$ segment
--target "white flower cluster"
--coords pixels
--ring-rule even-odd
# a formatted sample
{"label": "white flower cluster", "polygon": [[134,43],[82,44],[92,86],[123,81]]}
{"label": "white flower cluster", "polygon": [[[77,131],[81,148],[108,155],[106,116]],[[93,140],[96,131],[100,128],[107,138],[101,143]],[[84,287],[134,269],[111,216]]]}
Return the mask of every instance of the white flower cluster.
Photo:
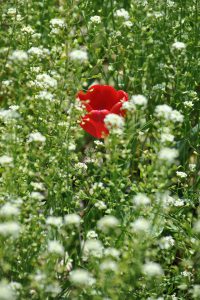
{"label": "white flower cluster", "polygon": [[19,215],[20,212],[19,209],[16,207],[17,206],[10,203],[5,203],[0,209],[0,216],[15,216]]}
{"label": "white flower cluster", "polygon": [[102,23],[101,22],[101,17],[96,15],[97,16],[92,16],[90,19],[91,23],[98,24]]}
{"label": "white flower cluster", "polygon": [[175,241],[172,236],[166,236],[162,238],[161,238],[159,242],[159,245],[161,249],[166,249],[166,250],[170,248],[175,245]]}
{"label": "white flower cluster", "polygon": [[184,119],[183,115],[178,111],[177,110],[173,110],[169,105],[165,104],[161,105],[156,106],[155,111],[155,115],[159,118],[164,118],[166,120],[174,122],[178,122],[182,123]]}
{"label": "white flower cluster", "polygon": [[117,218],[111,215],[107,215],[103,217],[98,221],[97,226],[101,231],[106,232],[111,229],[112,229],[116,228],[119,224],[119,222]]}
{"label": "white flower cluster", "polygon": [[2,280],[0,283],[0,299],[3,300],[14,300],[18,297],[17,296],[13,289],[12,290],[12,286],[11,283],[9,283],[5,281]]}
{"label": "white flower cluster", "polygon": [[139,218],[135,220],[135,221],[130,224],[133,231],[137,233],[148,233],[150,230],[151,226],[149,221],[142,217],[139,217]]}
{"label": "white flower cluster", "polygon": [[178,150],[172,148],[164,147],[166,148],[162,148],[158,154],[158,158],[161,160],[163,160],[169,163],[173,163],[178,156],[179,154]]}
{"label": "white flower cluster", "polygon": [[142,193],[139,193],[133,197],[133,204],[137,205],[135,206],[147,205],[151,203],[151,201],[149,197]]}
{"label": "white flower cluster", "polygon": [[98,240],[94,239],[88,239],[90,240],[86,240],[83,246],[83,256],[84,260],[87,260],[90,256],[98,258],[102,257],[103,253],[103,247],[102,243]]}
{"label": "white flower cluster", "polygon": [[84,62],[88,61],[88,53],[86,51],[82,50],[74,49],[76,50],[71,51],[69,54],[69,58],[74,61]]}
{"label": "white flower cluster", "polygon": [[4,109],[0,110],[0,118],[1,118],[5,121],[10,121],[8,120],[16,119],[20,117],[20,115],[17,111],[12,109],[12,107],[9,108],[11,109]]}
{"label": "white flower cluster", "polygon": [[79,225],[81,221],[81,219],[79,215],[75,214],[67,214],[69,215],[65,215],[64,220],[64,221],[66,225],[70,225],[79,226]]}
{"label": "white flower cluster", "polygon": [[9,54],[9,60],[11,61],[18,62],[23,64],[27,62],[28,58],[28,56],[27,52],[26,52],[22,50],[14,50],[10,56]]}
{"label": "white flower cluster", "polygon": [[81,269],[76,269],[72,271],[71,271],[69,275],[69,279],[72,283],[73,284],[77,286],[90,286],[94,285],[96,280],[93,277],[88,271]]}
{"label": "white flower cluster", "polygon": [[53,101],[54,97],[55,96],[51,93],[45,90],[41,91],[35,96],[36,99],[41,100]]}
{"label": "white flower cluster", "polygon": [[177,41],[172,44],[172,48],[178,50],[184,50],[186,47],[185,43]]}
{"label": "white flower cluster", "polygon": [[0,157],[0,165],[5,166],[7,166],[12,165],[13,159],[11,156],[4,155]]}
{"label": "white flower cluster", "polygon": [[130,17],[128,11],[127,11],[123,8],[116,10],[115,14],[114,14],[116,17],[123,18],[126,20],[128,20]]}
{"label": "white flower cluster", "polygon": [[134,95],[132,96],[130,101],[134,104],[138,106],[141,106],[146,107],[148,102],[147,98],[145,96],[141,95]]}
{"label": "white flower cluster", "polygon": [[30,56],[34,58],[35,57],[37,57],[39,59],[47,57],[49,54],[50,56],[50,51],[48,49],[41,46],[39,47],[32,47],[27,51],[29,55]]}
{"label": "white flower cluster", "polygon": [[62,19],[56,18],[54,18],[50,20],[50,26],[53,28],[60,28],[61,29],[66,27],[65,21]]}
{"label": "white flower cluster", "polygon": [[39,142],[44,143],[46,141],[46,137],[44,136],[39,132],[36,132],[32,133],[29,135],[28,142]]}
{"label": "white flower cluster", "polygon": [[50,240],[52,241],[48,241],[48,252],[51,253],[57,254],[59,255],[63,255],[64,253],[64,247],[59,243],[61,242],[54,240]]}
{"label": "white flower cluster", "polygon": [[178,171],[177,170],[176,175],[181,178],[186,178],[187,176],[188,175],[184,172]]}
{"label": "white flower cluster", "polygon": [[9,236],[16,237],[18,236],[20,231],[20,227],[19,223],[11,221],[7,221],[9,222],[0,223],[0,235],[5,236]]}
{"label": "white flower cluster", "polygon": [[48,218],[47,216],[46,223],[48,225],[54,226],[59,228],[60,227],[63,225],[63,222],[61,217],[49,216]]}
{"label": "white flower cluster", "polygon": [[150,277],[157,276],[162,276],[163,274],[163,270],[161,266],[160,265],[160,264],[153,262],[148,262],[143,265],[143,270],[144,274]]}
{"label": "white flower cluster", "polygon": [[109,114],[105,117],[104,122],[106,126],[108,129],[109,130],[114,133],[119,134],[119,135],[122,134],[124,127],[124,118],[116,114],[110,113],[112,114]]}
{"label": "white flower cluster", "polygon": [[44,89],[51,89],[49,88],[55,89],[57,86],[57,80],[47,74],[43,73],[44,74],[39,74],[37,75],[35,80],[29,82],[29,86],[32,87],[32,86],[37,88]]}

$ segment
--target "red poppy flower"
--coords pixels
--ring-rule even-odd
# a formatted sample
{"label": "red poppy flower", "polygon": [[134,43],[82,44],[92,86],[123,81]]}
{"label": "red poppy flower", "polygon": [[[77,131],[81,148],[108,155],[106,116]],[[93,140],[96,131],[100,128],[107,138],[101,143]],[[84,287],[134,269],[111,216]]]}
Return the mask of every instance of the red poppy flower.
{"label": "red poppy flower", "polygon": [[87,132],[93,136],[97,138],[102,138],[106,136],[109,132],[104,123],[104,119],[108,114],[113,113],[119,115],[124,116],[125,112],[124,110],[121,110],[123,102],[128,100],[128,94],[121,90],[117,91],[112,86],[106,85],[94,85],[89,88],[87,92],[80,91],[77,95],[78,98],[82,103],[85,107],[88,113],[82,118],[82,122],[80,124],[83,129]]}

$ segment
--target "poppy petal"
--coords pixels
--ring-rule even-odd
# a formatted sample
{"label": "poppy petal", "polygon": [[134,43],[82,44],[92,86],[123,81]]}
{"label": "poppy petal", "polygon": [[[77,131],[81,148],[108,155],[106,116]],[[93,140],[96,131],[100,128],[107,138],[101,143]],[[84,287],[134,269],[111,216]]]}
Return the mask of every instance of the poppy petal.
{"label": "poppy petal", "polygon": [[96,121],[93,119],[94,115],[90,113],[88,114],[87,114],[82,118],[81,127],[87,132],[96,138],[102,138],[107,135],[108,135],[108,131],[106,127],[105,126],[103,121]]}

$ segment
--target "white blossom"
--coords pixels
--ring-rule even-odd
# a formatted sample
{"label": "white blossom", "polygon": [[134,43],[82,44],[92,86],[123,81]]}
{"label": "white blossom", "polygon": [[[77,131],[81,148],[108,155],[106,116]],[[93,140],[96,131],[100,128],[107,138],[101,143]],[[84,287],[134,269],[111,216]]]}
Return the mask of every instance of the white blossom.
{"label": "white blossom", "polygon": [[86,240],[83,246],[83,254],[84,258],[86,258],[90,256],[96,257],[98,258],[102,257],[103,250],[103,246],[101,242],[99,240],[93,239],[88,239],[90,240]]}
{"label": "white blossom", "polygon": [[62,19],[56,18],[54,18],[50,20],[50,26],[53,28],[57,28],[62,29],[66,27],[66,24],[64,20]]}
{"label": "white blossom", "polygon": [[45,90],[42,90],[44,91],[40,91],[36,96],[36,99],[51,101],[54,99],[54,95],[51,93]]}
{"label": "white blossom", "polygon": [[0,209],[0,215],[3,216],[15,216],[19,215],[19,211],[20,212],[18,208],[14,205],[10,203],[7,203],[3,205]]}
{"label": "white blossom", "polygon": [[115,15],[114,13],[115,16],[121,18],[119,17],[126,19],[124,20],[128,20],[130,17],[128,11],[127,11],[123,8],[116,10]]}
{"label": "white blossom", "polygon": [[6,283],[8,282],[2,280],[0,283],[0,300],[14,300],[16,299],[16,295],[11,287],[10,283]]}
{"label": "white blossom", "polygon": [[88,56],[87,52],[83,50],[77,50],[79,49],[75,50],[74,50],[69,53],[69,58],[72,60],[83,62],[86,62],[88,60]]}
{"label": "white blossom", "polygon": [[108,129],[109,130],[113,132],[113,133],[120,134],[123,132],[124,126],[124,118],[116,114],[112,113],[111,113],[107,115],[106,116],[104,120],[104,122],[106,126]]}
{"label": "white blossom", "polygon": [[61,217],[49,216],[48,218],[47,216],[46,223],[48,225],[53,225],[51,226],[61,227],[63,223],[62,219]]}
{"label": "white blossom", "polygon": [[12,235],[10,236],[17,237],[20,231],[20,227],[19,223],[10,221],[2,223],[0,223],[0,235],[7,236]]}
{"label": "white blossom", "polygon": [[184,50],[186,48],[186,44],[182,42],[177,41],[172,44],[172,48],[179,50]]}
{"label": "white blossom", "polygon": [[139,106],[143,106],[145,107],[147,105],[148,101],[146,97],[142,95],[134,95],[132,96],[130,101],[134,104]]}
{"label": "white blossom", "polygon": [[28,59],[28,57],[27,52],[26,52],[22,50],[14,50],[10,56],[9,55],[9,60],[18,62],[23,63],[25,63]]}
{"label": "white blossom", "polygon": [[92,16],[90,19],[91,22],[96,24],[100,24],[101,22],[101,17],[96,15],[97,16]]}
{"label": "white blossom", "polygon": [[120,251],[119,250],[115,248],[109,247],[110,248],[106,248],[104,251],[104,255],[106,256],[110,256],[116,259],[119,259],[120,253]]}
{"label": "white blossom", "polygon": [[0,165],[4,166],[9,165],[11,165],[13,161],[13,158],[9,156],[5,155],[4,155],[0,157]]}
{"label": "white blossom", "polygon": [[98,238],[98,234],[93,230],[89,230],[91,231],[88,231],[86,236],[88,240],[89,239],[94,239]]}
{"label": "white blossom", "polygon": [[46,137],[44,136],[39,132],[36,132],[32,133],[29,135],[28,142],[39,142],[44,143],[46,141]]}
{"label": "white blossom", "polygon": [[39,74],[37,75],[35,80],[34,81],[30,81],[29,84],[32,88],[32,86],[35,87],[42,89],[48,89],[52,88],[53,89],[57,87],[57,80],[48,75],[49,74],[44,73],[43,74]]}
{"label": "white blossom", "polygon": [[118,270],[118,266],[116,262],[112,260],[107,260],[103,261],[100,265],[100,270],[104,271],[108,271],[117,272]]}
{"label": "white blossom", "polygon": [[53,240],[52,241],[48,241],[48,252],[51,253],[55,253],[59,255],[63,255],[64,253],[64,248],[60,243],[59,241]]}
{"label": "white blossom", "polygon": [[139,217],[139,218],[135,220],[135,221],[130,224],[133,231],[138,232],[149,232],[151,226],[149,221],[142,217]]}
{"label": "white blossom", "polygon": [[143,205],[147,205],[151,203],[151,202],[150,198],[145,195],[147,194],[139,193],[133,197],[133,204],[135,204],[137,206]]}
{"label": "white blossom", "polygon": [[108,229],[112,229],[116,228],[119,224],[119,222],[117,218],[111,215],[107,215],[103,217],[97,222],[98,229],[99,228],[101,230],[106,232]]}
{"label": "white blossom", "polygon": [[65,215],[64,220],[65,224],[68,225],[73,225],[78,226],[80,224],[81,220],[80,216],[76,214],[67,214],[69,215]]}
{"label": "white blossom", "polygon": [[72,271],[71,271],[69,275],[69,279],[74,285],[79,286],[90,286],[94,284],[95,283],[95,279],[93,277],[88,271],[81,269],[76,269]]}
{"label": "white blossom", "polygon": [[167,161],[169,163],[173,163],[178,156],[179,154],[178,150],[172,148],[164,147],[166,148],[162,148],[158,154],[159,159],[162,160]]}
{"label": "white blossom", "polygon": [[164,236],[166,237],[162,237],[159,242],[159,245],[161,249],[168,249],[175,245],[175,241],[172,236]]}
{"label": "white blossom", "polygon": [[176,175],[181,178],[186,178],[187,176],[188,175],[184,172],[178,171],[176,171]]}
{"label": "white blossom", "polygon": [[159,276],[163,275],[163,270],[161,266],[160,265],[160,264],[153,262],[148,262],[143,265],[143,270],[144,274],[151,277],[154,276]]}

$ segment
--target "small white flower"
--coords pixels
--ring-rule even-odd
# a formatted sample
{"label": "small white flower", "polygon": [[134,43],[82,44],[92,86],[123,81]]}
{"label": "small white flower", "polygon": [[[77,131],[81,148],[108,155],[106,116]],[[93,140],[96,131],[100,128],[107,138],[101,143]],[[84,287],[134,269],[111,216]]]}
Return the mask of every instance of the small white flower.
{"label": "small white flower", "polygon": [[88,240],[89,239],[94,239],[98,238],[98,234],[93,230],[89,230],[91,231],[88,231],[86,236]]}
{"label": "small white flower", "polygon": [[196,164],[189,164],[189,170],[192,172],[194,172],[196,168]]}
{"label": "small white flower", "polygon": [[101,22],[101,17],[96,15],[97,16],[92,16],[90,19],[91,22],[96,24],[100,24]]}
{"label": "small white flower", "polygon": [[13,161],[13,158],[9,156],[5,155],[4,155],[0,157],[0,165],[4,166],[9,165],[11,165]]}
{"label": "small white flower", "polygon": [[120,134],[123,132],[124,124],[124,118],[116,114],[111,113],[109,114],[105,117],[104,122],[106,126],[108,129],[109,130],[113,132],[113,133]]}
{"label": "small white flower", "polygon": [[134,104],[140,106],[146,106],[148,102],[147,98],[145,96],[141,95],[134,95],[132,96],[130,101]]}
{"label": "small white flower", "polygon": [[105,203],[102,201],[100,200],[96,202],[94,206],[98,208],[99,210],[103,210],[107,209],[107,207]]}
{"label": "small white flower", "polygon": [[200,297],[200,284],[195,284],[193,287],[192,294],[195,299],[199,299]]}
{"label": "small white flower", "polygon": [[83,247],[83,256],[86,258],[90,256],[96,257],[98,258],[102,257],[103,250],[103,246],[102,244],[99,240],[93,239],[88,239],[90,240],[86,240]]}
{"label": "small white flower", "polygon": [[88,271],[81,269],[76,269],[72,271],[71,271],[69,275],[69,279],[74,285],[79,286],[90,286],[94,284],[95,283],[95,279],[93,277]]}
{"label": "small white flower", "polygon": [[35,80],[30,82],[30,86],[34,86],[41,89],[47,89],[51,88],[53,89],[57,87],[57,80],[53,78],[47,74],[43,73],[44,74],[39,74],[37,75]]}
{"label": "small white flower", "polygon": [[44,91],[40,91],[36,96],[36,99],[44,100],[51,101],[53,100],[54,96],[53,94],[45,90]]}
{"label": "small white flower", "polygon": [[12,7],[7,10],[7,15],[10,16],[15,16],[17,13],[17,9],[14,7]]}
{"label": "small white flower", "polygon": [[59,255],[63,255],[64,253],[64,249],[62,245],[61,245],[59,241],[53,240],[52,241],[48,241],[48,252],[53,253],[55,253]]}
{"label": "small white flower", "polygon": [[132,112],[134,112],[136,109],[136,107],[134,103],[129,101],[124,101],[122,104],[122,109]]}
{"label": "small white flower", "polygon": [[148,262],[143,265],[143,270],[144,274],[151,277],[154,276],[159,276],[163,275],[163,270],[161,266],[160,265],[160,264],[153,262]]}
{"label": "small white flower", "polygon": [[7,236],[12,235],[10,236],[17,237],[20,231],[20,227],[19,223],[10,221],[11,222],[8,222],[0,223],[0,235]]}
{"label": "small white flower", "polygon": [[44,195],[42,193],[38,192],[34,191],[36,192],[31,192],[30,197],[30,198],[41,201],[45,199]]}
{"label": "small white flower", "polygon": [[44,136],[39,132],[34,132],[36,133],[32,133],[29,135],[28,142],[39,142],[44,143],[46,141],[46,137]]}
{"label": "small white flower", "polygon": [[53,225],[51,226],[61,227],[63,223],[62,220],[62,218],[61,217],[49,216],[48,218],[47,216],[46,223],[48,225]]}
{"label": "small white flower", "polygon": [[115,16],[121,18],[119,17],[126,19],[124,20],[128,20],[130,17],[128,11],[127,11],[123,8],[116,10],[115,15],[114,13]]}
{"label": "small white flower", "polygon": [[110,256],[116,259],[119,259],[120,253],[120,251],[115,248],[109,247],[111,248],[106,248],[104,251],[104,255],[106,256]]}
{"label": "small white flower", "polygon": [[168,249],[172,247],[173,245],[174,247],[175,241],[172,237],[173,236],[167,236],[162,238],[161,238],[159,242],[159,245],[161,249]]}
{"label": "small white flower", "polygon": [[137,206],[143,205],[147,205],[151,203],[151,202],[150,198],[146,196],[146,195],[142,193],[139,193],[133,197],[133,204],[135,204]]}
{"label": "small white flower", "polygon": [[133,25],[134,24],[130,21],[126,21],[122,24],[126,27],[131,28]]}
{"label": "small white flower", "polygon": [[88,167],[87,166],[85,163],[79,162],[75,164],[75,168],[79,170],[83,170],[86,171]]}
{"label": "small white flower", "polygon": [[97,222],[97,224],[98,228],[103,231],[106,232],[107,230],[116,228],[119,224],[119,222],[117,218],[111,215],[107,215],[103,217]]}
{"label": "small white flower", "polygon": [[43,58],[50,54],[50,51],[48,49],[41,47],[32,47],[28,50],[28,54],[31,56],[39,58]]}
{"label": "small white flower", "polygon": [[73,50],[73,51],[69,53],[69,56],[71,60],[79,61],[82,62],[86,62],[88,59],[88,55],[86,51],[82,50]]}
{"label": "small white flower", "polygon": [[184,101],[183,103],[185,107],[192,108],[194,105],[193,101]]}
{"label": "small white flower", "polygon": [[174,122],[178,122],[182,123],[184,119],[183,115],[178,111],[176,110],[172,110],[171,114],[169,119]]}
{"label": "small white flower", "polygon": [[179,154],[178,150],[174,149],[173,149],[166,147],[167,148],[162,148],[158,154],[159,159],[162,160],[166,161],[170,163],[173,163],[178,156]]}
{"label": "small white flower", "polygon": [[24,63],[28,60],[28,56],[26,52],[22,50],[14,50],[10,56],[9,55],[9,60],[18,62],[23,63]]}
{"label": "small white flower", "polygon": [[11,109],[4,109],[0,110],[0,118],[1,118],[5,121],[7,121],[13,119],[18,118],[20,117],[19,113],[15,110]]}
{"label": "small white flower", "polygon": [[50,26],[53,28],[57,28],[62,29],[66,27],[65,21],[62,19],[54,18],[50,20]]}
{"label": "small white flower", "polygon": [[186,178],[187,176],[188,175],[184,172],[178,171],[176,171],[176,175],[181,178]]}
{"label": "small white flower", "polygon": [[175,135],[171,135],[173,134],[163,132],[161,135],[161,142],[165,143],[166,142],[173,142],[175,137],[173,136]]}
{"label": "small white flower", "polygon": [[64,220],[65,224],[68,225],[73,225],[78,226],[80,224],[81,220],[80,216],[76,214],[67,214],[69,215],[65,215]]}
{"label": "small white flower", "polygon": [[22,27],[21,32],[23,33],[30,34],[31,35],[35,33],[34,29],[29,25],[27,26]]}
{"label": "small white flower", "polygon": [[103,261],[100,265],[100,270],[104,271],[108,271],[117,272],[118,270],[118,266],[116,262],[112,260],[107,260]]}
{"label": "small white flower", "polygon": [[179,50],[184,50],[186,48],[186,44],[182,42],[177,41],[172,44],[172,48]]}
{"label": "small white flower", "polygon": [[139,218],[135,220],[135,221],[130,224],[133,231],[138,232],[149,232],[151,226],[149,221],[142,217],[139,217]]}
{"label": "small white flower", "polygon": [[0,209],[0,215],[3,216],[13,216],[11,215],[15,216],[19,215],[19,209],[14,205],[10,203],[7,203],[3,205]]}
{"label": "small white flower", "polygon": [[16,298],[16,294],[11,287],[11,284],[6,282],[7,281],[1,281],[0,284],[0,299],[3,300],[15,300]]}

